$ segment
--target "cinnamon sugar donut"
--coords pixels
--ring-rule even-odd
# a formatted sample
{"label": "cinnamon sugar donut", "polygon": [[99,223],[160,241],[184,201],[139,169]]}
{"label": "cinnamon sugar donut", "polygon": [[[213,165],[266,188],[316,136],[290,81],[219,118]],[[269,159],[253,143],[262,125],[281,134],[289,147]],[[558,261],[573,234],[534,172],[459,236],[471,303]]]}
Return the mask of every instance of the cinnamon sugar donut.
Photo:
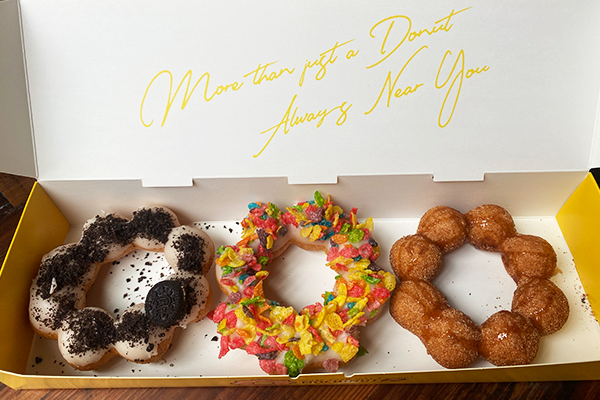
{"label": "cinnamon sugar donut", "polygon": [[390,252],[390,260],[391,266],[394,272],[400,279],[407,280],[421,279],[429,281],[438,274],[442,265],[442,253],[440,248],[427,239],[419,235],[410,235],[402,238],[393,245]]}
{"label": "cinnamon sugar donut", "polygon": [[535,358],[537,354],[539,345],[540,334],[531,321],[531,320],[518,313],[502,310],[489,317],[481,326],[482,338],[479,351],[482,357],[497,366],[519,365],[531,363]]}
{"label": "cinnamon sugar donut", "polygon": [[518,313],[522,314],[530,319],[542,336],[549,335],[561,329],[568,319],[569,313],[569,306],[567,298],[561,290],[552,282],[548,279],[540,278],[524,278],[520,279],[513,297],[512,306],[512,311]]}
{"label": "cinnamon sugar donut", "polygon": [[445,297],[434,285],[427,281],[423,280],[403,280],[393,293],[391,297],[389,310],[392,317],[404,328],[410,331],[421,339],[427,330],[427,322],[437,317],[442,310],[450,307]]}
{"label": "cinnamon sugar donut", "polygon": [[467,237],[467,225],[464,216],[458,211],[452,208],[444,206],[437,206],[430,209],[422,216],[417,229],[417,234],[428,239],[438,247],[444,254],[454,250],[462,245],[465,241]]}
{"label": "cinnamon sugar donut", "polygon": [[471,364],[479,358],[479,344],[481,340],[481,330],[467,315],[460,311],[451,307],[448,307],[441,310],[435,318],[429,318],[427,328],[425,332],[420,338],[426,347],[428,354],[439,364],[450,369],[462,368]]}
{"label": "cinnamon sugar donut", "polygon": [[502,260],[506,270],[517,284],[520,277],[543,278],[550,278],[556,270],[557,258],[555,251],[549,243],[541,237],[529,235],[517,235],[507,239],[501,244],[499,249],[502,255]]}
{"label": "cinnamon sugar donut", "polygon": [[481,250],[498,252],[500,246],[505,239],[515,236],[517,233],[514,222],[511,215],[503,208],[497,205],[487,204],[472,209],[464,215],[468,224],[468,241],[476,248]]}
{"label": "cinnamon sugar donut", "polygon": [[[417,336],[435,361],[447,368],[465,368],[481,356],[494,365],[509,365],[526,364],[532,362],[537,354],[540,337],[558,331],[565,323],[569,314],[569,305],[563,292],[548,279],[555,272],[557,260],[555,252],[547,241],[535,236],[518,234],[511,215],[500,206],[488,204],[474,208],[463,216],[457,211],[448,207],[434,207],[425,213],[415,234],[401,238],[391,247],[390,262],[395,273],[403,281],[390,299],[390,313],[397,323]],[[451,307],[442,293],[429,282],[439,271],[441,267],[436,254],[446,253],[465,243],[465,238],[475,247],[482,250],[500,252],[507,271],[518,285],[514,295],[511,311],[502,311],[493,315],[479,327],[465,314]]]}
{"label": "cinnamon sugar donut", "polygon": [[[152,362],[160,358],[169,347],[176,327],[186,328],[187,324],[201,320],[209,310],[211,296],[210,288],[204,275],[213,263],[214,245],[206,233],[194,228],[179,225],[176,215],[164,207],[139,208],[130,220],[116,214],[99,215],[85,222],[80,242],[60,246],[43,257],[38,274],[33,281],[30,292],[29,316],[33,329],[43,337],[58,340],[60,351],[68,364],[77,369],[84,370],[96,369],[117,355],[138,363]],[[144,303],[134,305],[128,308],[118,320],[100,308],[86,306],[86,293],[95,281],[101,265],[118,259],[137,248],[155,251],[165,251],[167,261],[175,272],[151,288]]]}

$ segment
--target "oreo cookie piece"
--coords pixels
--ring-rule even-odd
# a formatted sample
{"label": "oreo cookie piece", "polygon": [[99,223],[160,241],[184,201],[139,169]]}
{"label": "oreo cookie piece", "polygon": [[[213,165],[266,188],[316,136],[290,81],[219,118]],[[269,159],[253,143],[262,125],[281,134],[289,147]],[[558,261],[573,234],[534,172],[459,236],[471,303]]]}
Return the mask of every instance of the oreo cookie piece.
{"label": "oreo cookie piece", "polygon": [[177,281],[167,280],[158,283],[151,288],[146,298],[145,305],[145,311],[149,322],[157,326],[164,327],[169,327],[179,322],[184,315],[185,311],[185,294],[183,289]]}

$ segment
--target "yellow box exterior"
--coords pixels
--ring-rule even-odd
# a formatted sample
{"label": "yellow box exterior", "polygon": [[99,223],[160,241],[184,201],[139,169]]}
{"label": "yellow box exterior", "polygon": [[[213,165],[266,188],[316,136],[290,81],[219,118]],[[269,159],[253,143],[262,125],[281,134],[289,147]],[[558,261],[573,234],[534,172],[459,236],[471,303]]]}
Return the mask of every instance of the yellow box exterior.
{"label": "yellow box exterior", "polygon": [[124,388],[147,387],[188,387],[301,385],[361,384],[436,383],[538,381],[600,380],[600,361],[595,362],[549,365],[508,367],[499,367],[483,369],[432,371],[428,372],[409,372],[385,374],[357,374],[351,377],[346,377],[342,374],[313,374],[301,375],[294,380],[284,376],[210,377],[201,378],[197,377],[145,378],[99,377],[30,376],[0,371],[0,381],[15,389],[65,388]]}
{"label": "yellow box exterior", "polygon": [[[0,381],[15,389],[62,388],[100,388],[165,387],[301,385],[345,384],[417,383],[468,382],[537,381],[572,380],[600,380],[600,361],[566,364],[553,364],[475,369],[369,374],[356,374],[348,378],[341,374],[306,374],[294,379],[282,376],[141,378],[103,377],[28,376],[24,374],[34,332],[29,325],[27,313],[30,283],[36,273],[42,256],[55,247],[63,243],[69,228],[68,222],[40,186],[36,185],[32,191],[0,274],[0,312],[5,322],[0,328]],[[595,275],[599,262],[595,251],[600,243],[600,190],[590,174],[567,201],[556,217],[574,257],[583,284],[594,311],[598,311],[600,291],[600,280]]]}
{"label": "yellow box exterior", "polygon": [[42,256],[54,248],[63,243],[69,228],[69,224],[66,219],[41,187],[36,183],[31,192],[0,272],[0,314],[4,320],[0,326],[0,371],[24,372],[34,334],[28,319],[29,287],[37,272]]}

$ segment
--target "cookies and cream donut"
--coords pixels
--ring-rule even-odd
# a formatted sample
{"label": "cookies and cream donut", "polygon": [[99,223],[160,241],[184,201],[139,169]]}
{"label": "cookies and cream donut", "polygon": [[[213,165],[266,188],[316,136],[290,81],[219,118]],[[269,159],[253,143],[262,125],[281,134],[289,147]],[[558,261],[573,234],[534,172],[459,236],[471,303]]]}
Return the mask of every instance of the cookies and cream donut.
{"label": "cookies and cream donut", "polygon": [[[419,337],[430,355],[441,365],[447,368],[465,368],[481,356],[494,365],[514,365],[531,363],[537,355],[540,337],[556,332],[566,323],[569,313],[569,306],[565,294],[549,279],[556,269],[557,257],[551,245],[541,237],[518,234],[511,215],[501,206],[487,204],[475,208],[463,215],[459,211],[443,206],[434,207],[426,212],[420,222],[416,234],[403,237],[394,244],[390,252],[390,261],[393,271],[402,281],[398,289],[392,294],[390,302],[390,314],[403,327]],[[481,250],[500,252],[506,271],[517,284],[510,311],[504,310],[492,315],[479,327],[465,314],[451,307],[445,297],[430,281],[441,269],[441,256],[459,247],[466,242]]]}
{"label": "cookies and cream donut", "polygon": [[[374,264],[380,254],[380,247],[372,236],[373,228],[372,217],[359,224],[355,207],[348,213],[316,191],[314,200],[299,203],[282,211],[274,204],[250,203],[248,216],[240,223],[244,229],[241,241],[234,245],[222,246],[217,250],[216,269],[217,281],[228,299],[208,315],[216,324],[221,337],[219,359],[231,349],[242,349],[258,358],[260,367],[269,374],[285,374],[292,376],[318,368],[333,372],[353,359],[359,351],[358,327],[366,325],[377,318],[395,286],[395,276]],[[338,273],[333,289],[324,293],[321,300],[298,311],[265,298],[263,286],[269,274],[268,265],[292,244],[306,250],[320,250],[326,252],[326,265]]]}
{"label": "cookies and cream donut", "polygon": [[[214,246],[209,236],[204,232],[195,228],[180,225],[174,213],[163,207],[139,208],[130,220],[115,214],[98,215],[85,223],[80,242],[60,246],[43,257],[38,274],[33,281],[30,291],[29,317],[34,330],[43,337],[58,340],[60,352],[70,365],[79,370],[96,369],[117,355],[138,363],[152,362],[160,358],[169,347],[176,327],[186,328],[187,324],[201,320],[209,310],[211,295],[209,284],[205,276],[214,258]],[[136,248],[154,251],[164,251],[166,260],[175,271],[150,289],[145,302],[131,306],[116,320],[104,310],[94,307],[86,307],[86,293],[95,281],[101,265],[118,259]]]}

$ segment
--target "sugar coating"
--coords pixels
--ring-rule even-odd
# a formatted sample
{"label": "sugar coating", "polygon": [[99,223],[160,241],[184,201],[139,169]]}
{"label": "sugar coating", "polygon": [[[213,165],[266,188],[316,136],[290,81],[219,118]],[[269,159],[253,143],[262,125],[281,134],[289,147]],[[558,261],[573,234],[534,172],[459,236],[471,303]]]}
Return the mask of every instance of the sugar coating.
{"label": "sugar coating", "polygon": [[563,292],[549,279],[539,278],[521,278],[514,293],[512,304],[512,311],[519,313],[529,318],[542,336],[551,334],[559,330],[566,322],[569,316],[569,304],[567,299]]}
{"label": "sugar coating", "polygon": [[404,280],[396,289],[392,295],[390,302],[390,313],[394,320],[404,328],[410,331],[418,337],[424,336],[427,329],[429,320],[434,319],[443,310],[450,307],[445,297],[434,285],[427,281],[423,280]]}
{"label": "sugar coating", "polygon": [[557,258],[556,253],[550,244],[541,237],[529,235],[518,235],[507,239],[501,244],[499,249],[502,255],[502,261],[509,275],[518,283],[520,276],[534,278],[550,278],[554,274],[557,264]]}
{"label": "sugar coating", "polygon": [[425,345],[428,352],[436,362],[447,368],[461,368],[470,365],[479,358],[479,344],[481,340],[481,330],[468,316],[459,310],[449,307],[440,311],[438,317],[428,320],[428,329],[420,338]]}
{"label": "sugar coating", "polygon": [[517,233],[512,216],[503,208],[498,205],[487,204],[474,208],[465,214],[466,221],[469,227],[468,232],[468,240],[477,249],[488,251],[499,251],[499,247],[505,239],[515,236]]}
{"label": "sugar coating", "polygon": [[482,336],[480,351],[481,355],[488,361],[497,366],[519,365],[532,363],[537,354],[539,346],[540,334],[529,319],[520,314],[512,312],[506,310],[502,310],[489,317],[481,326]]}
{"label": "sugar coating", "polygon": [[417,230],[418,234],[434,243],[444,254],[452,251],[461,246],[467,238],[467,223],[464,216],[458,211],[452,208],[444,206],[437,206],[428,210],[421,218]]}
{"label": "sugar coating", "polygon": [[390,263],[394,272],[400,279],[407,280],[421,279],[429,281],[435,277],[441,269],[442,263],[442,252],[440,248],[425,237],[418,235],[410,235],[402,238],[395,242],[390,251]]}

